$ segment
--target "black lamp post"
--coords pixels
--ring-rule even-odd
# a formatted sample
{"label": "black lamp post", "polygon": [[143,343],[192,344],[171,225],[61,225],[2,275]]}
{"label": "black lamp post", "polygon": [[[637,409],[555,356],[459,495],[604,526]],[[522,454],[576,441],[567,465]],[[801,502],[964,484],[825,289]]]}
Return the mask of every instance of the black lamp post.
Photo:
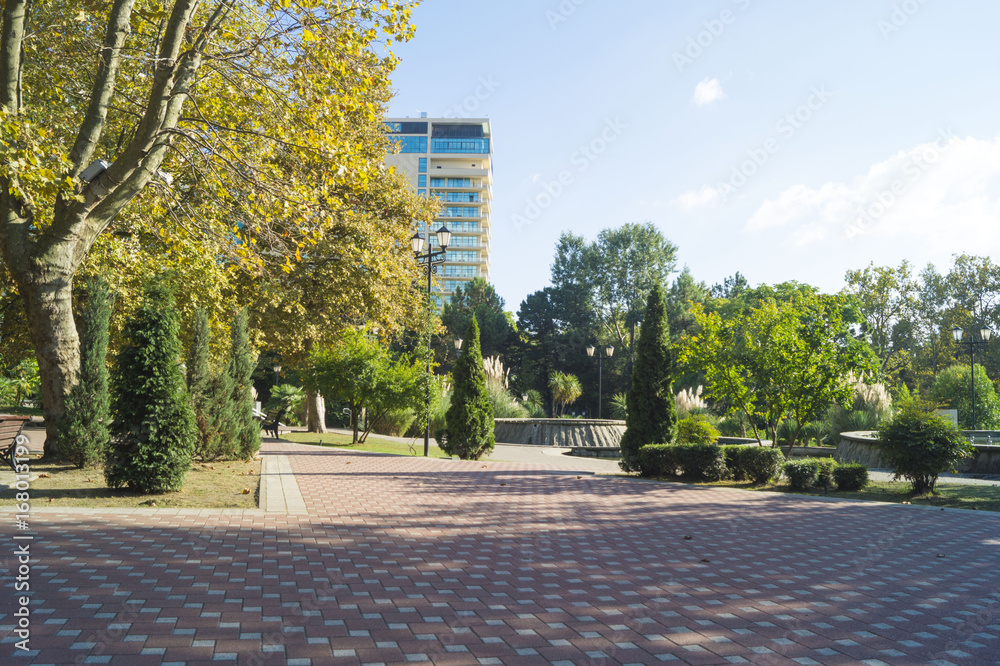
{"label": "black lamp post", "polygon": [[[599,386],[598,419],[602,419],[602,396],[603,392],[602,381],[602,365],[603,357],[598,353],[599,363]],[[610,358],[613,356],[614,350],[614,346],[608,345],[605,349],[606,356]],[[595,346],[591,345],[586,348],[587,355],[590,357],[594,356],[596,350]]]}
{"label": "black lamp post", "polygon": [[462,348],[463,340],[462,338],[457,338],[454,340],[454,344],[456,351],[457,354],[460,354],[461,348]]}
{"label": "black lamp post", "polygon": [[282,369],[282,365],[279,363],[275,363],[272,367],[274,374],[274,384],[277,385],[279,380],[279,374]]}
{"label": "black lamp post", "polygon": [[[423,263],[427,278],[427,285],[428,303],[431,299],[432,274],[436,272],[436,266],[444,262],[447,248],[450,243],[451,233],[444,224],[435,234],[440,250],[435,250],[429,246],[426,253],[422,253],[425,240],[418,231],[411,238],[411,248],[418,263]],[[428,340],[428,352],[427,369],[428,381],[425,394],[427,420],[425,430],[424,453],[425,457],[429,457],[430,400],[431,350],[430,334]],[[430,235],[428,231],[428,245],[430,245],[429,239]]]}
{"label": "black lamp post", "polygon": [[[985,346],[991,338],[992,332],[988,327],[984,326],[980,330],[980,339],[976,340],[973,334],[965,343],[969,346],[971,373],[970,371],[972,402],[972,430],[977,431],[975,393],[974,362],[975,348],[978,346]],[[953,336],[956,343],[962,343],[963,337],[963,329],[957,326],[952,329]]]}

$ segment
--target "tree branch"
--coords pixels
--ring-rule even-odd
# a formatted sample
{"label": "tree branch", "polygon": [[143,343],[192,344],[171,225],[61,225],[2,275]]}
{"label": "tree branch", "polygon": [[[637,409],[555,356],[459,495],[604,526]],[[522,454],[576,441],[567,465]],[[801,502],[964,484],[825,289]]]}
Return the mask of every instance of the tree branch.
{"label": "tree branch", "polygon": [[70,155],[73,168],[72,175],[75,176],[81,172],[89,161],[100,138],[115,89],[115,81],[121,58],[121,52],[128,34],[131,11],[135,0],[115,0],[110,13],[100,61],[91,96],[90,104]]}
{"label": "tree branch", "polygon": [[2,24],[2,35],[0,35],[0,105],[4,106],[16,113],[20,111],[18,103],[20,74],[23,63],[23,54],[22,45],[30,0],[7,0],[4,4]]}

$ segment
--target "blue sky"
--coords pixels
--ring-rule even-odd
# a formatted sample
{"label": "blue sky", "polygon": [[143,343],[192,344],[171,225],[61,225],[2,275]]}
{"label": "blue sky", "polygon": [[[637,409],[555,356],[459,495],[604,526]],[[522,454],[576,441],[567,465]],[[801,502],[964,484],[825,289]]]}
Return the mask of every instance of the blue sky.
{"label": "blue sky", "polygon": [[428,0],[415,10],[416,39],[395,48],[402,61],[393,78],[396,94],[390,116],[459,115],[491,118],[495,145],[491,280],[514,313],[526,295],[547,285],[556,240],[565,229],[592,239],[601,229],[650,220],[679,248],[679,266],[689,266],[695,278],[712,284],[739,270],[754,284],[796,280],[839,291],[846,270],[909,260],[919,268],[931,261],[944,271],[958,251],[994,257],[1000,249],[1000,44],[1000,3],[980,0],[841,0],[835,3],[782,0],[632,0],[616,3],[588,0],[483,2]]}

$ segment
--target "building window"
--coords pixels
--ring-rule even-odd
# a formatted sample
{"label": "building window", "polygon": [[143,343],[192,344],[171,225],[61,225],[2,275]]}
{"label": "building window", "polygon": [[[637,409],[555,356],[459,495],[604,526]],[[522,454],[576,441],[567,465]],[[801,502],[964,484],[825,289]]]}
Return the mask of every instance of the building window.
{"label": "building window", "polygon": [[426,196],[427,190],[425,189],[418,189],[417,193],[418,193],[419,196]]}
{"label": "building window", "polygon": [[418,176],[418,187],[425,188],[427,185],[427,176],[422,174]]}
{"label": "building window", "polygon": [[[480,247],[480,242],[478,236],[457,236],[453,235],[451,239],[449,247]],[[461,223],[449,223],[449,230],[454,232],[459,230],[455,228]],[[432,235],[431,241],[431,245],[437,247],[437,237]]]}
{"label": "building window", "polygon": [[486,154],[490,154],[490,140],[485,138],[481,139],[432,139],[431,144],[431,153],[463,153]]}
{"label": "building window", "polygon": [[446,261],[461,262],[479,262],[479,253],[476,251],[448,251],[446,254]]}
{"label": "building window", "polygon": [[478,277],[478,266],[443,266],[443,275],[446,277]]}
{"label": "building window", "polygon": [[400,153],[427,153],[427,136],[399,136],[401,137],[391,139],[400,147]]}
{"label": "building window", "polygon": [[419,158],[418,165],[418,173],[427,173],[427,158]]}
{"label": "building window", "polygon": [[481,210],[477,207],[447,206],[442,213],[439,213],[438,217],[449,218],[460,217],[480,217],[479,211]]}
{"label": "building window", "polygon": [[480,232],[480,223],[477,221],[472,222],[460,221],[449,221],[447,224],[449,229],[453,232]]}
{"label": "building window", "polygon": [[386,132],[396,134],[421,134],[426,135],[428,132],[428,122],[384,122]]}

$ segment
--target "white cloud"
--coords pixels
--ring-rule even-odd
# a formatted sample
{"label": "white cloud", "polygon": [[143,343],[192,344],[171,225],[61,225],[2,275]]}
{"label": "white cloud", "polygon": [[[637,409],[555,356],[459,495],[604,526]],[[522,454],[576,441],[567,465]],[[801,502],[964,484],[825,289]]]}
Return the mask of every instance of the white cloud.
{"label": "white cloud", "polygon": [[698,106],[705,106],[727,97],[718,78],[707,78],[697,84],[694,93],[693,102]]}
{"label": "white cloud", "polygon": [[981,140],[970,138],[946,138],[913,147],[876,164],[850,182],[829,182],[815,188],[798,183],[781,192],[776,198],[765,201],[747,221],[746,231],[783,234],[785,245],[804,246],[866,237],[889,243],[917,244],[940,251],[954,252],[970,250],[1000,242],[1000,139]]}
{"label": "white cloud", "polygon": [[720,191],[714,187],[704,186],[699,190],[691,190],[683,193],[672,200],[671,203],[684,211],[688,211],[716,202],[720,197]]}

